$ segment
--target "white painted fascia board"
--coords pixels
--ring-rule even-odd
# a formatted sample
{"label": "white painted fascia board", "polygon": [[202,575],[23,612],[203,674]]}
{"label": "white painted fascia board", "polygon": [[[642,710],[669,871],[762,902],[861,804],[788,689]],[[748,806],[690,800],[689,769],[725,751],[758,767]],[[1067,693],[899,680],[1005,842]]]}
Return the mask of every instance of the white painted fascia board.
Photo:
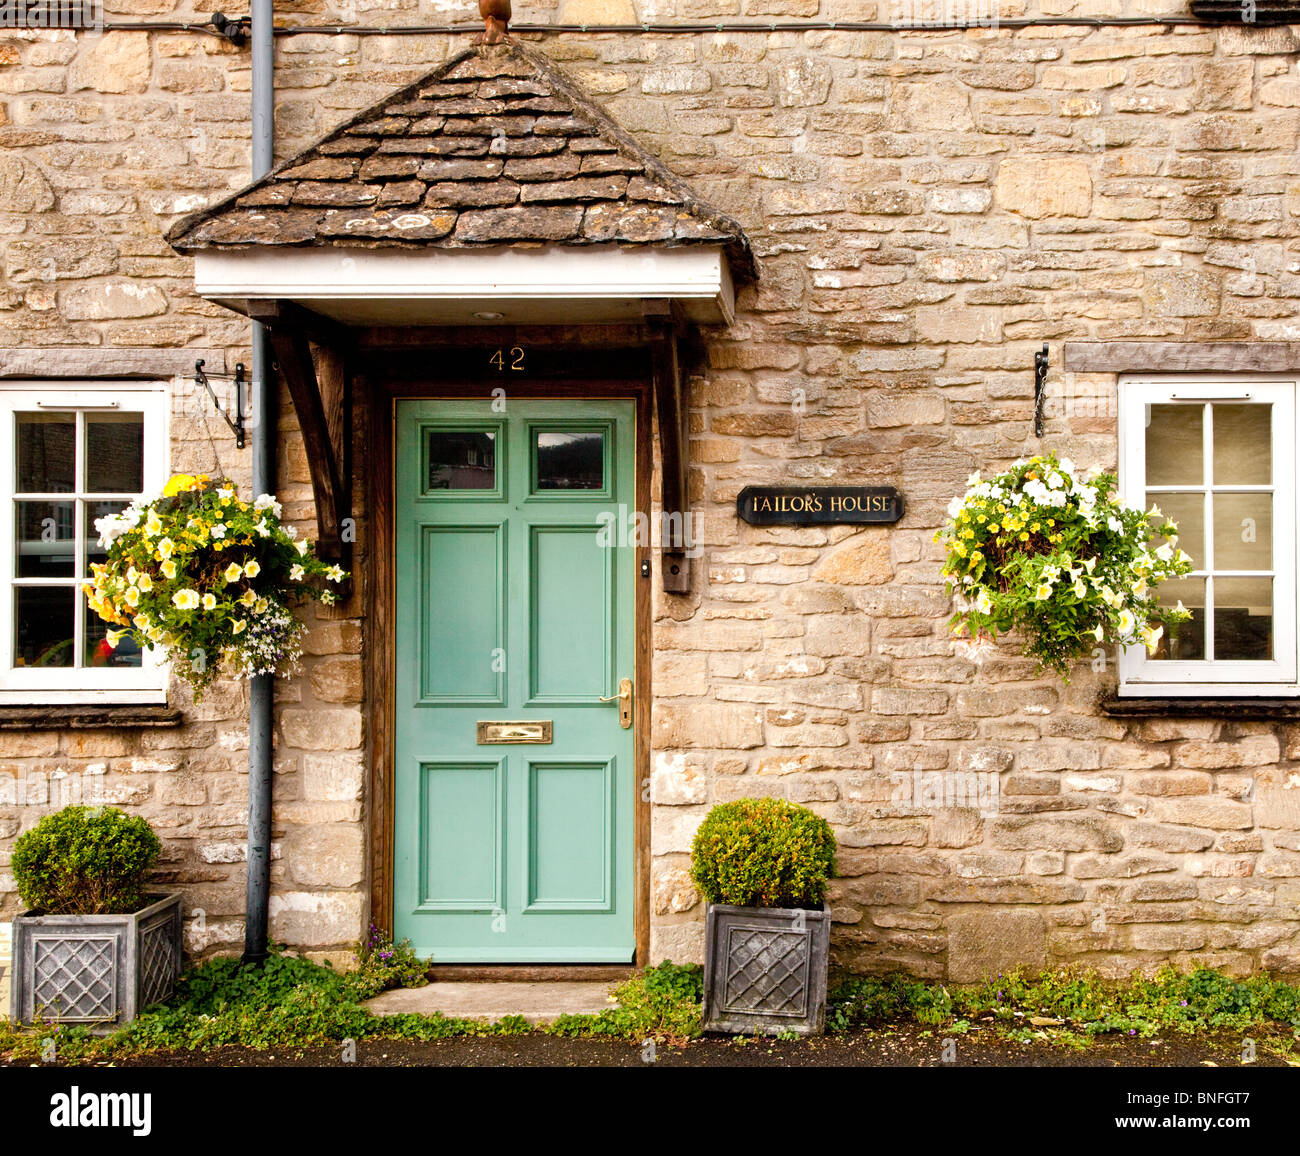
{"label": "white painted fascia board", "polygon": [[714,304],[720,319],[730,324],[734,317],[734,287],[722,246],[659,248],[545,246],[537,249],[501,248],[480,249],[370,250],[343,248],[200,250],[195,254],[195,287],[199,296],[210,300],[275,299],[304,302],[407,300],[471,302],[475,300],[565,301],[635,299],[666,299]]}

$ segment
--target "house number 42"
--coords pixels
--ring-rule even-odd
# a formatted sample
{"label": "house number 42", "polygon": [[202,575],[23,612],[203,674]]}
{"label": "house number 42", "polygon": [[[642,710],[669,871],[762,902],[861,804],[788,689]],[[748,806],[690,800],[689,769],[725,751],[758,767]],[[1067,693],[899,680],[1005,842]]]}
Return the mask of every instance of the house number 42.
{"label": "house number 42", "polygon": [[502,349],[497,349],[490,358],[490,364],[499,372],[504,372],[508,369],[512,371],[525,371],[525,350],[521,347],[516,346],[511,348],[508,352]]}

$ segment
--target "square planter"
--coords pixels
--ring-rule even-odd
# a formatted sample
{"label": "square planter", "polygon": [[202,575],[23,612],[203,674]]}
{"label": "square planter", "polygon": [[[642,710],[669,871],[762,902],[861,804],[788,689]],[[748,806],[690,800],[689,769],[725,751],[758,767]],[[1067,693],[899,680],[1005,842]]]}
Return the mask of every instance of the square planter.
{"label": "square planter", "polygon": [[20,915],[12,923],[12,1018],[25,1024],[41,1020],[111,1029],[133,1020],[142,1008],[170,997],[181,968],[182,948],[181,896],[150,894],[147,906],[135,913],[104,915]]}
{"label": "square planter", "polygon": [[710,903],[707,908],[704,1019],[704,1030],[751,1034],[776,1034],[789,1031],[805,1035],[820,1035],[824,1030],[831,916],[827,905],[820,910],[740,907]]}

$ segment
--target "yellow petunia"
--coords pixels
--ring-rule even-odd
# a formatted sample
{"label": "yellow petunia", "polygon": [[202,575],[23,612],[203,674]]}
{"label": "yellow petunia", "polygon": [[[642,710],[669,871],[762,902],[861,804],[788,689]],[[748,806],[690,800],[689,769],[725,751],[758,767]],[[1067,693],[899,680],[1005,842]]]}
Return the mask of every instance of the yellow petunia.
{"label": "yellow petunia", "polygon": [[168,579],[175,579],[177,572],[177,567],[175,562],[171,560],[164,560],[161,565],[161,570],[164,577]]}
{"label": "yellow petunia", "polygon": [[166,484],[163,491],[165,496],[174,496],[179,493],[202,489],[210,480],[209,476],[205,474],[194,475],[184,474],[174,475]]}
{"label": "yellow petunia", "polygon": [[251,559],[243,567],[245,575],[252,579],[260,573],[260,565],[256,559]]}
{"label": "yellow petunia", "polygon": [[226,583],[232,583],[239,580],[243,572],[240,566],[236,563],[231,562],[222,574]]}

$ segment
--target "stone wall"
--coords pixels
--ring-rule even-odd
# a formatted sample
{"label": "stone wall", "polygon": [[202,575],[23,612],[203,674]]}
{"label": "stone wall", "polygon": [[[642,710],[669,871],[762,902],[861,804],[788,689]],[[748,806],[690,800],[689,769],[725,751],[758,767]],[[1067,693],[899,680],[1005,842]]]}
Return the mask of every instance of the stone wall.
{"label": "stone wall", "polygon": [[[1006,648],[978,664],[952,645],[933,531],[965,477],[1039,448],[1030,428],[1033,350],[1052,343],[1048,444],[1085,464],[1115,465],[1114,376],[1063,374],[1059,348],[1064,339],[1297,340],[1300,94],[1294,30],[1053,27],[1016,30],[554,36],[540,42],[633,133],[750,232],[763,268],[731,331],[713,333],[692,395],[692,491],[703,520],[694,594],[656,599],[652,956],[699,957],[704,915],[686,875],[690,835],[712,802],[767,792],[810,804],[831,819],[842,847],[834,897],[837,959],[851,967],[969,978],[1008,961],[1084,961],[1116,973],[1165,960],[1300,972],[1299,728],[1233,719],[1111,719],[1096,708],[1115,675],[1084,668],[1064,687]],[[160,239],[173,219],[247,181],[249,55],[209,36],[119,32],[97,38],[55,33],[0,33],[0,347],[214,347],[247,361],[245,324],[192,296],[189,266]],[[247,694],[224,683],[193,705],[174,687],[186,724],[158,730],[0,732],[0,781],[102,775],[104,795],[149,816],[166,839],[165,874],[205,916],[188,928],[192,951],[233,947],[242,934]],[[282,686],[278,723],[272,935],[315,949],[341,949],[365,923],[363,622],[347,610],[315,622],[305,676]],[[277,40],[277,154],[291,155],[339,120],[434,67],[461,39],[339,35]],[[897,484],[909,506],[894,529],[763,529],[737,523],[733,497],[744,484],[802,481]],[[569,0],[516,7],[518,19],[706,19],[871,18],[848,0]],[[247,462],[182,388],[174,424],[173,464],[247,479]],[[311,530],[307,468],[286,402],[279,489],[299,526]],[[301,4],[285,21],[429,21],[431,11]],[[120,19],[192,17],[164,0],[115,0]],[[44,807],[0,805],[0,853]],[[956,772],[996,787],[996,803],[945,798]],[[0,919],[17,909],[11,878],[0,873]],[[438,4],[433,19],[458,18],[469,5]]]}

